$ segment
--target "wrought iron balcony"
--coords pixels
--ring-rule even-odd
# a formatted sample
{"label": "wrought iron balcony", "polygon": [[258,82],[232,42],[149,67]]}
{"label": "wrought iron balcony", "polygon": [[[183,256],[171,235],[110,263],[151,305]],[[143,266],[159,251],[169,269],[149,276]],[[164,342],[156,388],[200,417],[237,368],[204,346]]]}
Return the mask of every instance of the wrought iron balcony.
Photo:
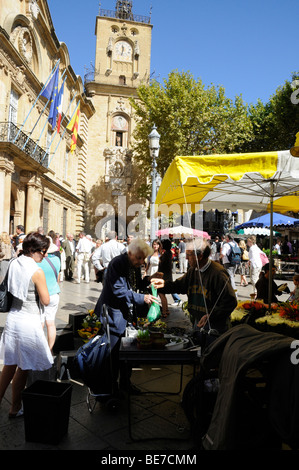
{"label": "wrought iron balcony", "polygon": [[146,16],[138,15],[136,15],[132,13],[131,12],[128,18],[126,14],[122,16],[119,12],[111,10],[101,9],[100,8],[99,15],[100,17],[104,17],[128,20],[131,21],[143,23],[150,24],[151,18]]}
{"label": "wrought iron balcony", "polygon": [[100,74],[99,70],[95,69],[94,65],[91,62],[91,67],[89,68],[85,67],[86,74],[85,72],[84,77],[84,85],[87,83],[96,81],[96,76],[97,78]]}
{"label": "wrought iron balcony", "polygon": [[14,123],[10,122],[0,122],[0,143],[2,142],[14,144],[21,151],[36,162],[42,165],[43,167],[48,168],[49,156],[46,151],[42,148],[32,139],[15,125]]}

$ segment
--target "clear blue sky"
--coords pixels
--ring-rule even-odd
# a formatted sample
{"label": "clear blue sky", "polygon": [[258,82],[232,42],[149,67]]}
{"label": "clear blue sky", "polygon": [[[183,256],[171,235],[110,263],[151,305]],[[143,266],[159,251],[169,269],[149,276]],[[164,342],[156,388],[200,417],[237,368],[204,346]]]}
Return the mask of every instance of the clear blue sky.
{"label": "clear blue sky", "polygon": [[[148,16],[152,4],[152,22],[153,26],[152,39],[151,73],[161,81],[173,70],[190,71],[196,79],[200,78],[207,87],[211,84],[224,86],[227,96],[233,99],[240,94],[246,103],[256,103],[259,98],[266,103],[279,86],[283,85],[286,80],[290,80],[292,72],[299,71],[299,51],[298,30],[299,4],[298,0],[141,0],[133,0],[133,13]],[[76,74],[84,76],[85,70],[95,60],[95,23],[99,8],[99,0],[48,0],[50,10],[54,26],[58,39],[66,43],[70,54],[71,64]],[[101,0],[101,8],[115,10],[116,0]]]}

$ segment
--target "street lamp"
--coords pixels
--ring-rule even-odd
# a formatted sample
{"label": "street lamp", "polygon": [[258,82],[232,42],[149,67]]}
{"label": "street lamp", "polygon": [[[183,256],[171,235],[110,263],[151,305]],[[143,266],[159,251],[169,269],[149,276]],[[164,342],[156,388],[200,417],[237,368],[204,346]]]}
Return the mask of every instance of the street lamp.
{"label": "street lamp", "polygon": [[159,147],[160,136],[156,129],[156,126],[154,125],[151,132],[148,137],[149,141],[149,147],[150,153],[152,160],[152,174],[151,172],[152,186],[151,200],[150,211],[150,234],[151,244],[156,237],[155,233],[156,231],[155,210],[156,188],[157,171],[156,169],[157,165],[156,160],[158,158],[160,146]]}

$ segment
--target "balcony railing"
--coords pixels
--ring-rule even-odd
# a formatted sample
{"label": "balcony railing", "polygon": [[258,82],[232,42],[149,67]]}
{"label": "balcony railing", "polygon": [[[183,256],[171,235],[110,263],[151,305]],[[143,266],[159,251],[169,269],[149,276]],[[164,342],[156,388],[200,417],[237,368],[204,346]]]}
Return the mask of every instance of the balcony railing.
{"label": "balcony railing", "polygon": [[32,139],[15,125],[14,123],[10,122],[0,122],[0,142],[6,142],[13,143],[17,148],[21,150],[26,154],[32,159],[42,165],[43,167],[48,168],[49,154],[42,148]]}
{"label": "balcony railing", "polygon": [[121,16],[118,12],[111,10],[100,9],[99,14],[100,17],[104,17],[120,19],[126,20],[143,23],[150,24],[151,19],[150,18],[150,17],[140,15],[136,15],[132,13],[128,16],[129,15],[125,15]]}
{"label": "balcony railing", "polygon": [[99,70],[96,70],[92,63],[90,68],[85,68],[86,72],[84,75],[84,85],[87,83],[96,81],[96,76],[97,78],[100,74]]}

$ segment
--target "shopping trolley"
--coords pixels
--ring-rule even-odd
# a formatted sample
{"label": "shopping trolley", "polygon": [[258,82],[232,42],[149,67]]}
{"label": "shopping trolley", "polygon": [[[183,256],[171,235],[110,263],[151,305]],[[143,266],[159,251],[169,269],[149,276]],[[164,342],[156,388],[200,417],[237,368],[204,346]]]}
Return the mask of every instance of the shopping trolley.
{"label": "shopping trolley", "polygon": [[119,407],[120,401],[117,396],[117,392],[115,384],[113,380],[112,359],[112,354],[111,339],[108,318],[108,311],[106,305],[103,305],[102,324],[100,334],[97,335],[79,349],[75,357],[77,372],[83,382],[88,388],[87,398],[86,398],[88,410],[92,414],[97,402],[104,403],[109,410],[115,410]]}

